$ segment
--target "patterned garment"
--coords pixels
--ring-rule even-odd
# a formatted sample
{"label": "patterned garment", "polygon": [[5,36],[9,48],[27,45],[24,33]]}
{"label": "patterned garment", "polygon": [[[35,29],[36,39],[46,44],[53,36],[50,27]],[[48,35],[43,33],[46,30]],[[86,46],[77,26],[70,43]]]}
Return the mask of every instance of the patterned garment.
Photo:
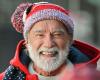
{"label": "patterned garment", "polygon": [[5,73],[5,76],[3,80],[25,80],[25,75],[26,77],[25,72],[24,74],[21,70],[20,72],[20,69],[15,67],[11,65],[12,66],[9,66]]}

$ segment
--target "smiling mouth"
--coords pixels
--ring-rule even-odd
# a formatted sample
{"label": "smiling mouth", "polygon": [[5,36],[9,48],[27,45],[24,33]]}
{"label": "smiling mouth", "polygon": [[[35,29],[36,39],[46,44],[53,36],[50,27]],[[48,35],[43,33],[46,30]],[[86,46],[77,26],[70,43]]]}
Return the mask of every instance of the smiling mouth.
{"label": "smiling mouth", "polygon": [[46,51],[41,51],[40,54],[41,55],[45,57],[54,57],[59,53],[56,51],[50,52]]}

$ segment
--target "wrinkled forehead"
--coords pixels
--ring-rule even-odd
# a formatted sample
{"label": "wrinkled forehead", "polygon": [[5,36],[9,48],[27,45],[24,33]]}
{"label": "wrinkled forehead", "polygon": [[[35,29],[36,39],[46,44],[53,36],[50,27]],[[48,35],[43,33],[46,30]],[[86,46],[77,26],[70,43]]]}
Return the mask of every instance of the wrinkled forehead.
{"label": "wrinkled forehead", "polygon": [[64,24],[62,22],[55,20],[43,20],[41,21],[40,21],[36,23],[32,26],[32,30],[34,31],[38,31],[38,32],[47,30],[56,31],[60,31],[65,32],[66,31],[65,28]]}

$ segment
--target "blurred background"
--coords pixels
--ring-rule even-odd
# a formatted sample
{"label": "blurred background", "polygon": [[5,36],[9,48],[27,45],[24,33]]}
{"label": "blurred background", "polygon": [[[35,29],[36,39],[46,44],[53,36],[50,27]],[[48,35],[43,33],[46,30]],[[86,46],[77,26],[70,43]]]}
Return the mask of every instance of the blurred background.
{"label": "blurred background", "polygon": [[50,2],[55,3],[62,6],[67,9],[70,9],[72,17],[74,20],[75,26],[74,39],[75,39],[87,42],[92,45],[98,47],[96,48],[100,48],[100,0],[0,0],[0,72],[4,71],[7,67],[9,64],[10,59],[12,59],[15,53],[15,51],[17,44],[19,41],[19,40],[23,39],[23,38],[22,34],[16,32],[12,26],[10,20],[10,18],[12,14],[18,5],[23,2],[33,2],[42,1],[46,1]]}

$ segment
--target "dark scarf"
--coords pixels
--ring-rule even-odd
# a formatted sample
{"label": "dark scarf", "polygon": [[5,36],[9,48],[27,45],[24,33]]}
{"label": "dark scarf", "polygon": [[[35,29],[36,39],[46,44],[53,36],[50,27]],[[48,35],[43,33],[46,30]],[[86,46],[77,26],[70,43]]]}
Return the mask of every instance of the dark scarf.
{"label": "dark scarf", "polygon": [[[27,75],[18,68],[12,65],[10,65],[5,72],[5,76],[4,76],[3,80],[25,80],[26,76]],[[71,47],[70,49],[70,53],[68,57],[70,61],[74,64],[79,64],[77,63],[85,62],[89,60],[89,57],[85,55],[77,49],[75,47]],[[22,50],[20,56],[19,55],[21,63],[27,67],[28,67],[29,64],[31,60],[30,59],[28,56],[29,55],[25,55],[28,54],[26,50],[22,48]]]}

